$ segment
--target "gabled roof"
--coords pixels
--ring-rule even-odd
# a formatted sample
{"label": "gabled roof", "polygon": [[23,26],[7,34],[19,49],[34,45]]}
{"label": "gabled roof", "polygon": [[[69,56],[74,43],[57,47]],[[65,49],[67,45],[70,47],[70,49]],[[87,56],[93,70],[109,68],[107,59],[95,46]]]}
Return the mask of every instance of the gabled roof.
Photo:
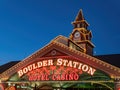
{"label": "gabled roof", "polygon": [[21,61],[12,61],[10,62],[9,62],[1,66],[0,67],[0,73],[4,72],[5,71],[15,65]]}
{"label": "gabled roof", "polygon": [[104,61],[112,65],[116,66],[120,68],[120,54],[111,54],[107,55],[96,55],[95,57],[102,60],[103,61]]}
{"label": "gabled roof", "polygon": [[31,55],[24,59],[20,62],[15,65],[7,70],[1,74],[0,73],[0,78],[6,78],[6,79],[8,78],[15,73],[20,69],[29,64],[32,62],[33,62],[38,58],[44,58],[44,56],[48,56],[48,53],[54,50],[58,51],[60,56],[61,54],[59,53],[63,53],[65,55],[70,56],[75,58],[81,62],[82,62],[91,66],[99,70],[103,71],[108,74],[112,77],[114,78],[119,77],[120,77],[120,68],[114,66],[101,60],[91,56],[79,51],[69,47],[68,46],[67,41],[69,40],[65,37],[63,36],[59,36],[53,40],[47,45],[45,46],[41,49],[40,49]]}
{"label": "gabled roof", "polygon": [[[106,55],[97,55],[93,56],[95,57],[110,64],[120,68],[120,63],[119,65],[120,59],[120,54],[110,54]],[[21,61],[12,61],[10,62],[9,62],[5,64],[0,66],[0,73],[2,73],[13,66],[20,62]]]}

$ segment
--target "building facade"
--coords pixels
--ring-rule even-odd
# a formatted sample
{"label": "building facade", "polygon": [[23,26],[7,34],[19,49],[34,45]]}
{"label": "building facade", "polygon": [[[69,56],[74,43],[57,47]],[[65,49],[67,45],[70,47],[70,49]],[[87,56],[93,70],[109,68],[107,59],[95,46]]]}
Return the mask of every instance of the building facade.
{"label": "building facade", "polygon": [[69,38],[60,35],[54,39],[47,45],[41,49],[32,54],[21,61],[17,62],[13,62],[2,66],[0,68],[0,90],[120,90],[120,67],[115,66],[107,62],[106,62],[99,57],[93,55],[93,51],[94,45],[91,40],[92,36],[92,32],[87,28],[89,25],[87,21],[85,20],[83,15],[82,10],[80,10],[73,23],[74,28],[69,37]]}

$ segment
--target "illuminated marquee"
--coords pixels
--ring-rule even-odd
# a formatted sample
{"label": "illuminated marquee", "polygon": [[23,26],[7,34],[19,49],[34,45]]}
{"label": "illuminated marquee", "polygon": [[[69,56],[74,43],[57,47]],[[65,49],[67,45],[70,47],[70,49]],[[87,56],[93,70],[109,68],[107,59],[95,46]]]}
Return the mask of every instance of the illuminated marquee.
{"label": "illuminated marquee", "polygon": [[59,58],[55,60],[52,59],[39,61],[29,65],[18,71],[18,76],[20,77],[26,74],[29,78],[29,80],[78,80],[79,78],[79,74],[82,74],[82,72],[85,72],[91,75],[93,75],[96,70],[96,69],[93,68],[88,65],[82,63],[77,61],[64,59],[60,58]]}
{"label": "illuminated marquee", "polygon": [[4,90],[4,88],[3,84],[0,84],[0,90]]}

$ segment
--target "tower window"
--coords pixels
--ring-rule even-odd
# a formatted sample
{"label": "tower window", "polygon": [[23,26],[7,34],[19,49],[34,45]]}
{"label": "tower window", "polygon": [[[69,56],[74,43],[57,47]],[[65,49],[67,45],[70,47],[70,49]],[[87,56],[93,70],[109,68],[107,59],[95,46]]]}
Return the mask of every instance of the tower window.
{"label": "tower window", "polygon": [[86,40],[90,40],[90,36],[88,35],[86,35]]}
{"label": "tower window", "polygon": [[80,24],[80,27],[82,27],[82,24]]}
{"label": "tower window", "polygon": [[80,24],[77,24],[77,27],[80,28]]}

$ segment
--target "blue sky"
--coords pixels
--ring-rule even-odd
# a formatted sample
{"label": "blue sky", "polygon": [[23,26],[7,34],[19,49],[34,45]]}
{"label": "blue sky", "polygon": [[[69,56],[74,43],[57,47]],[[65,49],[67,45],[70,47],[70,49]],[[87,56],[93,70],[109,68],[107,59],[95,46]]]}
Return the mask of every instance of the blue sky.
{"label": "blue sky", "polygon": [[95,46],[96,46],[94,50],[94,54],[98,55],[109,54],[120,54],[120,4],[120,0],[0,0],[0,62],[1,60],[0,65],[10,61],[19,60],[21,60],[35,52],[37,50],[41,48],[48,43],[57,36],[59,35],[63,35],[67,37],[69,37],[69,36],[73,29],[73,27],[71,23],[75,18],[80,8],[81,10],[82,8],[85,19],[88,21],[89,25],[90,23],[89,29],[93,32],[93,36],[92,40]]}

